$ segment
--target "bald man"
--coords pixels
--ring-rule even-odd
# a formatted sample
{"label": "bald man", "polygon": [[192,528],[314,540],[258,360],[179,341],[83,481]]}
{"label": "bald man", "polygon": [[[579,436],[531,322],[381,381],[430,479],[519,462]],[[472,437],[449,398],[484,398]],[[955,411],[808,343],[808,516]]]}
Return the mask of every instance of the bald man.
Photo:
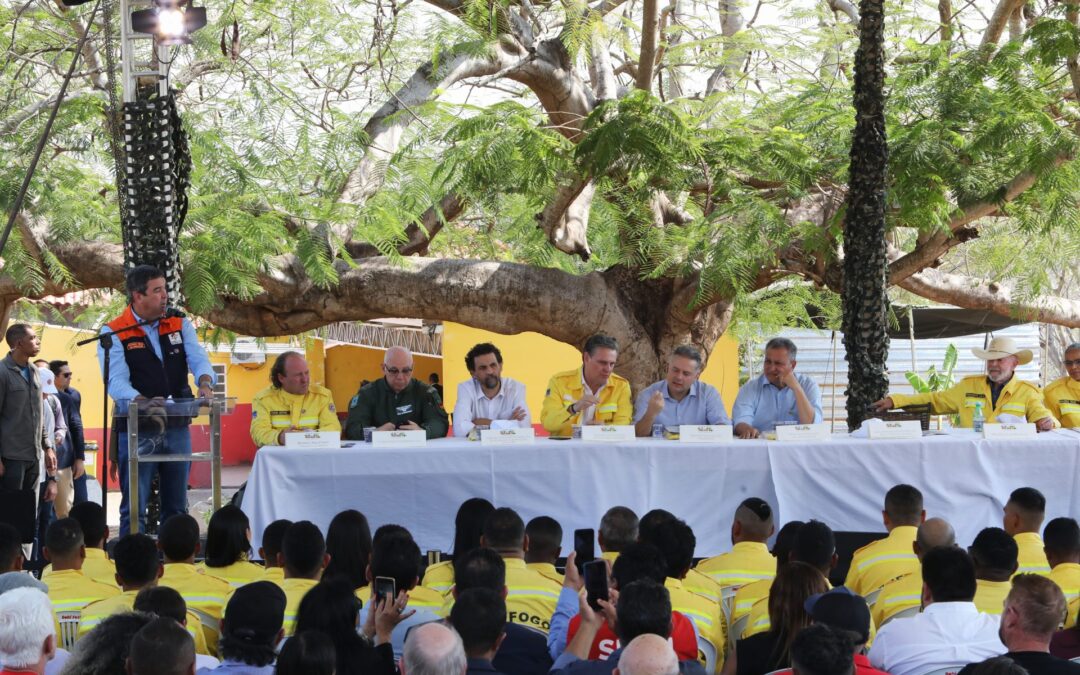
{"label": "bald man", "polygon": [[351,400],[346,426],[345,438],[355,440],[363,440],[365,427],[375,427],[377,431],[404,430],[425,430],[428,439],[445,437],[449,429],[448,417],[439,394],[433,387],[413,377],[414,368],[412,353],[403,347],[395,346],[387,350],[382,364],[383,378],[363,386]]}
{"label": "bald man", "polygon": [[[898,578],[884,585],[872,607],[872,616],[875,626],[881,627],[883,623],[902,611],[920,607],[923,586],[921,568]],[[948,522],[940,518],[929,518],[918,526],[915,540],[912,546],[914,552],[920,563],[926,553],[933,548],[942,547],[952,547],[956,545],[954,530]]]}
{"label": "bald man", "polygon": [[409,633],[409,638],[405,645],[400,665],[401,675],[412,673],[422,673],[426,675],[465,675],[467,668],[467,660],[462,640],[454,630],[438,622],[432,622],[413,628]]}
{"label": "bald man", "polygon": [[627,645],[623,651],[617,667],[613,670],[613,675],[678,675],[679,667],[677,655],[669,644],[667,640],[655,634],[644,634],[635,638]]}

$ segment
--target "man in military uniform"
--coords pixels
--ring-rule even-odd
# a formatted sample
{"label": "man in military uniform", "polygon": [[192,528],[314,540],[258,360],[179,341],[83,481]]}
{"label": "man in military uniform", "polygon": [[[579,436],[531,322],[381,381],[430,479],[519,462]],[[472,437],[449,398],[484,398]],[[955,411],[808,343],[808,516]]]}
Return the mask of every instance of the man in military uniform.
{"label": "man in military uniform", "polygon": [[251,436],[257,446],[272,445],[284,445],[284,433],[303,430],[340,431],[341,426],[337,416],[331,392],[325,387],[311,383],[309,366],[303,356],[295,351],[288,351],[279,355],[272,366],[270,374],[272,386],[257,393],[253,400],[253,411],[250,429]]}
{"label": "man in military uniform", "polygon": [[893,394],[872,404],[878,412],[898,407],[929,404],[934,414],[959,414],[961,427],[972,427],[976,406],[981,404],[985,422],[997,422],[999,416],[1005,414],[1023,418],[1035,423],[1040,432],[1054,429],[1054,418],[1044,404],[1042,391],[1035,385],[1014,377],[1015,367],[1031,362],[1033,354],[1030,350],[1018,348],[1013,339],[1004,336],[992,339],[988,349],[972,349],[975,356],[986,361],[987,374],[969,376],[953,387],[945,391],[910,395]]}
{"label": "man in military uniform", "polygon": [[351,400],[345,434],[347,439],[362,440],[364,427],[375,427],[377,431],[402,430],[425,430],[428,439],[445,437],[449,429],[448,415],[444,409],[441,398],[433,387],[412,377],[413,371],[413,360],[411,352],[403,347],[395,346],[387,350],[382,366],[384,377],[361,388]]}
{"label": "man in military uniform", "polygon": [[1046,406],[1062,425],[1067,428],[1080,428],[1080,341],[1067,346],[1064,357],[1065,376],[1047,385],[1044,391],[1045,402]]}

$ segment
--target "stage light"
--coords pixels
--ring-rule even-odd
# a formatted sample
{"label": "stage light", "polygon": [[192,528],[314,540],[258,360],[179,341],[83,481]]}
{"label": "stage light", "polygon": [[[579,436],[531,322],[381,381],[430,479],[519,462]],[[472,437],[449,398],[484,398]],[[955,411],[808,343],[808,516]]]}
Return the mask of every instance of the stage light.
{"label": "stage light", "polygon": [[149,9],[134,11],[131,15],[132,29],[137,32],[153,34],[159,44],[168,45],[189,44],[191,40],[190,35],[207,24],[206,8],[192,7],[189,0],[155,0],[155,6]]}

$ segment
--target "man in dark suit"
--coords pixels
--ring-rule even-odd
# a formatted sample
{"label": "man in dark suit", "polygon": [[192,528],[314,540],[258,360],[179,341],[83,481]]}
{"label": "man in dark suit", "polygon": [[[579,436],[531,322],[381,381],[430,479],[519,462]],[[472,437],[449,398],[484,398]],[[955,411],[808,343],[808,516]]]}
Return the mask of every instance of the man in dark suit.
{"label": "man in dark suit", "polygon": [[81,416],[81,394],[71,386],[73,371],[66,360],[53,360],[48,363],[48,368],[54,375],[57,394],[68,430],[62,443],[57,447],[58,467],[58,494],[55,503],[57,518],[65,518],[72,506],[87,500],[86,488],[85,455],[85,443],[83,423]]}

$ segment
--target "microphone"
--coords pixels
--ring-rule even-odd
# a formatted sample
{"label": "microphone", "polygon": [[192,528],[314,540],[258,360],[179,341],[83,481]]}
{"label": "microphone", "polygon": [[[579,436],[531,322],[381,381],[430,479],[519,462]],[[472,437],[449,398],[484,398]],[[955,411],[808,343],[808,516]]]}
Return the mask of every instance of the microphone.
{"label": "microphone", "polygon": [[175,307],[166,307],[166,310],[164,314],[164,318],[186,318],[186,313]]}

